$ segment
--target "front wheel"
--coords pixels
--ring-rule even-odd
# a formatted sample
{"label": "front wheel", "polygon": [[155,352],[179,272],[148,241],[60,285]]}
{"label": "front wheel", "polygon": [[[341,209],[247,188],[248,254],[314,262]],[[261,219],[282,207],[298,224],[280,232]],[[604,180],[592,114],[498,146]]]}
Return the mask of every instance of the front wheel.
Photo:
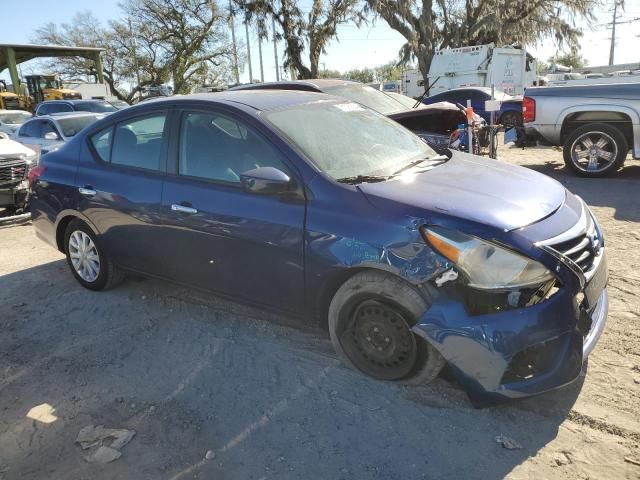
{"label": "front wheel", "polygon": [[77,219],[70,222],[65,233],[65,251],[68,264],[75,278],[83,287],[93,290],[105,290],[113,287],[122,280],[123,275],[100,246],[97,237],[87,224]]}
{"label": "front wheel", "polygon": [[378,272],[364,272],[355,275],[344,283],[335,294],[329,309],[329,331],[333,346],[343,361],[364,373],[381,380],[403,380],[413,384],[422,384],[433,381],[445,365],[445,360],[432,345],[412,332],[411,328],[416,322],[417,318],[429,308],[427,301],[411,286],[402,280],[389,274]]}
{"label": "front wheel", "polygon": [[563,155],[566,166],[580,176],[589,177],[604,177],[617,171],[622,165],[627,155],[629,148],[625,136],[615,127],[605,124],[594,123],[580,127],[572,132],[566,139],[563,146]]}

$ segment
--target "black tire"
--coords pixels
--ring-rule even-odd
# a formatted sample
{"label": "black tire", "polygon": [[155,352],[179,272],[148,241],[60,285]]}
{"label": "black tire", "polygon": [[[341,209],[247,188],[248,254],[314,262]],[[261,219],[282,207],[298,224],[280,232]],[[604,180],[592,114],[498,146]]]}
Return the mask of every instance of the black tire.
{"label": "black tire", "polygon": [[[336,351],[343,362],[364,373],[382,380],[400,380],[412,384],[426,384],[436,378],[446,363],[444,359],[430,343],[411,332],[410,328],[430,306],[429,294],[423,295],[415,288],[401,279],[393,275],[375,271],[367,271],[356,274],[344,283],[335,294],[329,307],[328,322],[331,341]],[[383,333],[380,340],[384,347],[376,347],[370,338],[358,334],[363,330],[358,328],[360,315],[364,315],[368,311],[374,319],[373,325],[379,325],[383,332],[389,332],[392,340]],[[376,359],[370,358],[366,355],[379,355],[374,350],[387,349]],[[390,342],[387,346],[383,341]]]}
{"label": "black tire", "polygon": [[[88,225],[79,219],[74,219],[69,224],[65,232],[64,245],[67,262],[72,273],[78,282],[85,288],[96,291],[107,290],[114,287],[122,281],[124,277],[122,271],[115,266],[101,246],[97,237]],[[98,259],[98,273],[95,279],[88,279],[81,277],[73,263],[70,252],[73,248],[70,244],[72,236],[75,232],[81,233],[89,237],[93,243]]]}
{"label": "black tire", "polygon": [[503,125],[506,128],[519,127],[523,127],[523,119],[522,114],[514,111],[508,111],[503,114],[500,118],[499,123]]}
{"label": "black tire", "polygon": [[[628,143],[622,132],[616,128],[610,125],[601,123],[595,123],[576,128],[565,140],[563,146],[563,154],[565,165],[576,174],[580,176],[593,178],[604,177],[614,173],[621,168],[627,156],[629,149]],[[612,161],[602,167],[592,171],[588,169],[575,158],[574,152],[580,142],[584,148],[580,140],[584,138],[594,139],[599,138],[607,138],[606,151],[614,157]]]}

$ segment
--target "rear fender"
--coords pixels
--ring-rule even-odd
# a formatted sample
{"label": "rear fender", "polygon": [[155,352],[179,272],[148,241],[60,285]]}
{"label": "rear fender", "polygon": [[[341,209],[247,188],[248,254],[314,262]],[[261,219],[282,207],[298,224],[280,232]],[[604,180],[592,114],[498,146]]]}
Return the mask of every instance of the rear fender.
{"label": "rear fender", "polygon": [[588,112],[614,112],[623,114],[630,118],[632,123],[633,137],[633,143],[632,148],[634,158],[640,158],[640,116],[638,112],[632,108],[625,106],[614,104],[582,104],[569,107],[561,111],[556,124],[556,130],[561,133],[568,116],[575,113]]}

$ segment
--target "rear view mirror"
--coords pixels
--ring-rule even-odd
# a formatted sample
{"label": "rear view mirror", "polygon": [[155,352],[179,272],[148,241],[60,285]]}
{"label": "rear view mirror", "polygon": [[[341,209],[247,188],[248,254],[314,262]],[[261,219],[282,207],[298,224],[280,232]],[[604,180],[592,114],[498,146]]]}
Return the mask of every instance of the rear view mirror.
{"label": "rear view mirror", "polygon": [[45,132],[44,139],[47,140],[58,140],[59,138],[59,136],[54,132],[47,132],[46,134]]}
{"label": "rear view mirror", "polygon": [[291,179],[285,172],[273,167],[261,167],[241,173],[240,177],[242,188],[248,192],[258,194],[281,194],[290,191],[292,183]]}

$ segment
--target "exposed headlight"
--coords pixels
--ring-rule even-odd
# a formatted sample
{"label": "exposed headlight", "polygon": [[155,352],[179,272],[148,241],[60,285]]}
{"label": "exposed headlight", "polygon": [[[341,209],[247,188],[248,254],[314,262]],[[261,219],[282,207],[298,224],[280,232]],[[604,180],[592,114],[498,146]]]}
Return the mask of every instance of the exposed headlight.
{"label": "exposed headlight", "polygon": [[29,166],[33,166],[38,163],[38,159],[39,155],[38,153],[34,151],[34,152],[27,154],[25,154],[21,155],[21,156],[27,164]]}
{"label": "exposed headlight", "polygon": [[553,274],[540,263],[492,243],[457,231],[445,229],[438,227],[423,228],[423,235],[425,239],[435,250],[455,264],[458,269],[467,277],[469,286],[479,289],[487,290],[508,289],[537,286],[550,281],[554,278]]}

